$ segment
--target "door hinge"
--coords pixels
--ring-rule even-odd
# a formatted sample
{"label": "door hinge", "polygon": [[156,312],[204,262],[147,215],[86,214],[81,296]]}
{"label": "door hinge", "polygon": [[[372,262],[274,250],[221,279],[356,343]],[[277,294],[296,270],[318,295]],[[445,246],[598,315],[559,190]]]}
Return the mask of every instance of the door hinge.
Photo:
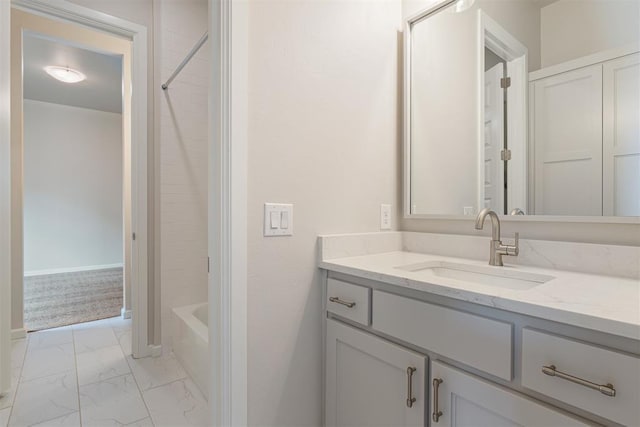
{"label": "door hinge", "polygon": [[134,240],[135,242],[136,238],[136,233],[134,233],[136,232],[132,233],[132,240]]}
{"label": "door hinge", "polygon": [[210,257],[207,257],[207,272],[210,273]]}
{"label": "door hinge", "polygon": [[505,89],[511,86],[511,78],[509,77],[505,77],[507,78],[501,78],[500,81],[500,87],[504,89]]}
{"label": "door hinge", "polygon": [[511,150],[507,149],[502,149],[501,152],[500,156],[502,161],[507,161],[511,160]]}

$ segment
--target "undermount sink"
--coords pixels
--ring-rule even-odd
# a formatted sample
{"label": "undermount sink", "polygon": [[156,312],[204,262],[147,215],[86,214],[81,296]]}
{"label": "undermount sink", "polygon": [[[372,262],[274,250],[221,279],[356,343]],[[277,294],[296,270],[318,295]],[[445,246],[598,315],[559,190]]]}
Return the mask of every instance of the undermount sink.
{"label": "undermount sink", "polygon": [[512,270],[507,267],[490,267],[471,265],[441,261],[424,262],[394,267],[400,270],[416,273],[416,277],[422,277],[427,278],[435,276],[449,278],[467,282],[513,290],[527,290],[545,283],[553,279],[553,276],[539,274]]}

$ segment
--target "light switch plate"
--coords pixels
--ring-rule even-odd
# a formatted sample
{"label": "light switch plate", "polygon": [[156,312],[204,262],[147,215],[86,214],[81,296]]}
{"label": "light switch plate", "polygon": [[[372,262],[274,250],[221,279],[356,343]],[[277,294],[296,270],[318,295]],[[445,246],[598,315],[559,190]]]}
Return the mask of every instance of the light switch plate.
{"label": "light switch plate", "polygon": [[380,213],[380,229],[383,230],[390,230],[391,228],[391,205],[389,204],[381,204]]}
{"label": "light switch plate", "polygon": [[293,204],[265,203],[264,206],[264,237],[281,236],[289,236],[293,235]]}

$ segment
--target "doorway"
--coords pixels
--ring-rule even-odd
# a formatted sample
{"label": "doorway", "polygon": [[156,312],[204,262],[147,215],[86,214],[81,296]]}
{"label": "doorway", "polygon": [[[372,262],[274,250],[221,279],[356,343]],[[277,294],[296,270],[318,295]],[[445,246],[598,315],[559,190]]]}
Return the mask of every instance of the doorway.
{"label": "doorway", "polygon": [[[26,67],[23,80],[23,53],[36,38],[37,43],[56,43],[64,45],[66,50],[83,50],[85,54],[107,56],[120,70],[119,96],[120,120],[112,118],[111,133],[121,134],[119,153],[114,159],[114,149],[110,153],[113,165],[119,162],[121,170],[109,178],[93,179],[104,184],[104,180],[117,180],[122,183],[116,191],[114,206],[98,209],[98,215],[105,216],[107,211],[120,213],[119,227],[112,225],[110,236],[117,235],[108,246],[103,242],[81,250],[76,247],[76,259],[97,248],[120,246],[120,254],[112,250],[112,260],[92,264],[84,261],[64,273],[70,281],[65,286],[70,289],[77,285],[77,273],[87,274],[83,269],[92,272],[94,282],[117,281],[121,273],[124,293],[110,288],[111,299],[123,301],[116,314],[132,315],[132,352],[135,357],[150,356],[147,306],[148,292],[147,278],[146,185],[146,104],[146,84],[137,85],[135,95],[131,89],[136,81],[144,82],[146,78],[146,28],[64,2],[43,11],[39,3],[21,2],[11,8],[11,65],[12,69],[11,124],[11,276],[12,299],[11,316],[12,337],[17,338],[26,333],[24,318],[25,279],[46,275],[32,273],[60,273],[55,265],[35,264],[34,249],[42,249],[44,241],[34,241],[31,230],[25,229],[25,225],[34,225],[31,208],[34,200],[28,180],[36,168],[25,169],[31,165],[23,154],[29,154],[30,147],[26,146],[34,132],[27,121],[32,113],[42,114],[42,100],[29,99],[29,75]],[[75,168],[84,168],[97,175],[99,164],[105,169],[106,158],[98,159],[105,154],[94,155],[93,168],[79,160],[87,153],[90,142],[95,144],[108,133],[102,130],[85,138],[84,142],[61,139],[56,148],[51,148],[51,161],[57,155],[59,164],[64,160],[61,151],[68,150],[69,157],[75,157]],[[69,242],[81,235],[73,227],[82,228],[78,218],[88,219],[91,215],[78,215],[65,231],[59,219],[58,224],[57,247],[62,247],[61,241]],[[74,116],[76,123],[88,124],[87,111],[80,111],[77,106],[67,106],[65,114]],[[78,170],[67,172],[68,181],[63,187],[87,185],[89,180],[83,180]],[[84,309],[84,316],[68,322],[88,320],[101,310],[97,306],[92,309]],[[71,126],[67,126],[65,139],[76,139],[78,135],[68,136]],[[62,298],[59,305],[69,308],[69,302]],[[73,98],[68,87],[64,92],[67,99]],[[42,126],[37,126],[35,133],[43,134]],[[68,63],[51,64],[71,68]],[[78,208],[76,199],[71,205]],[[50,118],[55,115],[50,112],[46,116]],[[105,192],[104,188],[96,191]]]}
{"label": "doorway", "polygon": [[71,40],[54,38],[45,33],[24,31],[22,47],[23,89],[23,235],[24,277],[23,284],[24,326],[28,332],[126,315],[125,280],[129,280],[131,251],[124,251],[124,227],[128,219],[124,214],[124,160],[122,98],[123,76],[123,56],[116,53],[98,51],[75,45]]}

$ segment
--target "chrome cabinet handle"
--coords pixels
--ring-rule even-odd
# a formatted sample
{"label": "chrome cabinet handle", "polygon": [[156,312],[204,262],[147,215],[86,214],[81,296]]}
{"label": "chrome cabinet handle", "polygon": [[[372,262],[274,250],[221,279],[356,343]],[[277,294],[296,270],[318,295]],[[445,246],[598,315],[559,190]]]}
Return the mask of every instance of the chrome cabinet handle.
{"label": "chrome cabinet handle", "polygon": [[440,384],[443,383],[443,380],[438,378],[434,378],[432,382],[433,388],[433,408],[432,419],[434,423],[438,423],[439,419],[443,414],[439,409],[439,401],[438,397],[439,389]]}
{"label": "chrome cabinet handle", "polygon": [[356,304],[355,302],[350,302],[344,301],[337,297],[331,297],[330,296],[329,301],[343,305],[349,308],[353,308]]}
{"label": "chrome cabinet handle", "polygon": [[615,397],[616,391],[612,384],[608,384],[602,385],[585,380],[557,370],[554,365],[548,366],[543,366],[541,372],[549,376],[555,376],[562,379],[584,386],[591,389],[596,390],[605,395],[611,397]]}
{"label": "chrome cabinet handle", "polygon": [[414,402],[415,403],[416,402],[416,398],[412,396],[412,378],[413,374],[416,370],[416,368],[412,367],[408,367],[406,371],[407,373],[407,395],[406,404],[408,408],[412,408]]}

